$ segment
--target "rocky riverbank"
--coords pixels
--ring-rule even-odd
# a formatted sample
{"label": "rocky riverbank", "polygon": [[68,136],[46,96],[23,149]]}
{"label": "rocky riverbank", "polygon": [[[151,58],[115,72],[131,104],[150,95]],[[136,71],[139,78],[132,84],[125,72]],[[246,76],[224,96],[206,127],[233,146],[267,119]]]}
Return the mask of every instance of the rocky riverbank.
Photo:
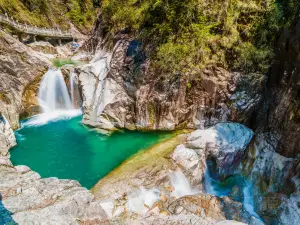
{"label": "rocky riverbank", "polygon": [[[119,33],[113,37],[107,33],[100,17],[90,40],[95,50],[95,56],[91,63],[76,68],[80,89],[83,100],[83,124],[106,130],[124,129],[135,130],[156,130],[199,129],[188,135],[184,134],[176,137],[132,158],[99,182],[93,189],[92,194],[75,181],[52,178],[43,179],[36,173],[25,166],[14,167],[9,160],[9,149],[16,144],[13,129],[19,128],[19,118],[37,113],[37,93],[40,79],[50,65],[48,54],[60,53],[47,44],[26,46],[8,34],[1,31],[0,40],[1,47],[0,52],[0,116],[0,213],[4,215],[4,222],[14,221],[20,224],[69,224],[229,224],[239,223],[225,220],[235,220],[254,225],[263,223],[246,210],[244,205],[227,197],[216,197],[205,193],[205,173],[207,169],[206,160],[214,160],[218,174],[222,179],[237,174],[242,174],[253,183],[254,209],[267,224],[297,225],[300,221],[299,196],[299,88],[299,47],[298,33],[300,22],[289,29],[285,29],[279,39],[275,61],[268,76],[257,73],[244,74],[239,72],[233,72],[216,65],[211,65],[189,80],[179,74],[169,77],[155,73],[139,42],[126,33]],[[177,187],[176,179],[185,187]],[[227,123],[227,121],[238,122],[244,124]],[[90,53],[78,52],[84,56]],[[237,194],[242,195],[239,189]],[[243,125],[250,127],[252,131]]]}
{"label": "rocky riverbank", "polygon": [[[230,141],[230,146],[236,146],[236,150],[230,157],[237,155],[244,150],[252,135],[251,131],[241,125],[235,124],[226,124],[216,127],[214,131],[196,131],[189,135],[182,134],[158,145],[149,150],[130,159],[97,184],[93,190],[94,196],[86,189],[81,187],[79,183],[75,181],[52,178],[41,179],[39,175],[25,166],[13,166],[9,160],[8,148],[15,144],[12,131],[7,121],[1,121],[1,138],[5,139],[7,144],[5,148],[1,148],[0,174],[1,212],[2,220],[7,223],[29,224],[33,222],[37,224],[149,224],[153,223],[160,224],[197,224],[243,224],[233,221],[226,221],[227,219],[241,221],[253,224],[262,224],[245,210],[242,204],[226,198],[219,198],[204,193],[201,183],[205,169],[205,157],[210,154],[212,149],[208,150],[200,139],[207,136],[206,132],[211,132],[215,134],[214,139],[217,146],[213,146],[215,156],[223,155],[226,149],[222,147],[225,141]],[[173,173],[181,175],[180,168],[184,173],[192,184],[189,189],[179,189],[171,178]],[[225,137],[221,127],[228,129],[234,128],[239,127],[240,131],[229,139]],[[238,139],[240,134],[245,134],[243,143]],[[221,139],[215,139],[222,133]],[[195,150],[186,147],[194,146]],[[239,148],[234,144],[242,144]]]}

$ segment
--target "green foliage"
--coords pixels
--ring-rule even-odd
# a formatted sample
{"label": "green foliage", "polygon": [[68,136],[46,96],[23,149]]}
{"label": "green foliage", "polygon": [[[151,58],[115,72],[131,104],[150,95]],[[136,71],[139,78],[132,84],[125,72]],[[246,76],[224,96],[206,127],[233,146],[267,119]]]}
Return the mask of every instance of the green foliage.
{"label": "green foliage", "polygon": [[256,48],[253,44],[249,42],[245,42],[236,48],[236,50],[239,54],[239,56],[235,62],[235,68],[239,68],[248,73],[259,71],[265,73],[266,73],[269,67],[269,63],[272,58],[273,54],[271,49],[265,48],[259,48],[261,49]]}
{"label": "green foliage", "polygon": [[93,19],[95,16],[95,14],[92,1],[76,0],[67,0],[66,3],[68,10],[67,16],[76,24],[80,26],[84,26],[87,25],[90,27],[91,27],[94,20]]}
{"label": "green foliage", "polygon": [[2,14],[7,13],[8,15],[21,22],[42,27],[59,27],[63,29],[68,29],[70,25],[66,22],[68,20],[73,23],[79,28],[83,30],[90,30],[96,17],[96,13],[95,9],[93,5],[93,0],[0,0],[0,11]]}
{"label": "green foliage", "polygon": [[291,23],[299,13],[300,4],[295,0],[180,0],[103,0],[101,8],[103,18],[112,33],[116,33],[122,30],[128,32],[144,43],[145,49],[151,49],[147,53],[153,60],[155,67],[168,73],[174,73],[189,74],[193,71],[199,71],[209,65],[218,65],[230,69],[237,69],[248,72],[266,72],[270,64],[273,54],[272,49],[280,31],[287,23]]}
{"label": "green foliage", "polygon": [[56,58],[52,60],[53,65],[58,68],[59,68],[65,65],[78,65],[82,63],[80,62],[69,59],[62,59]]}

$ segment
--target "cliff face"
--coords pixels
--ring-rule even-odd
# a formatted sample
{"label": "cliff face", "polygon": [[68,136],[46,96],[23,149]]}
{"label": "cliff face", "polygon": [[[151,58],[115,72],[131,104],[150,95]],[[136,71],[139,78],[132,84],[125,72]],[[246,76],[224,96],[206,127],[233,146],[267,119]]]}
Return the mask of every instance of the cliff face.
{"label": "cliff face", "polygon": [[300,51],[300,42],[299,40],[300,20],[295,26],[290,29],[285,29],[278,42],[277,51],[275,62],[271,69],[268,84],[268,92],[267,99],[269,108],[268,113],[268,124],[266,128],[279,134],[279,139],[277,152],[288,158],[295,157],[300,153],[300,131],[299,133],[300,125],[300,65],[299,61]]}
{"label": "cliff face", "polygon": [[22,97],[25,90],[28,85],[34,82],[36,78],[41,77],[45,72],[50,64],[49,60],[41,54],[39,54],[23,44],[8,34],[1,31],[0,34],[0,81],[0,113],[5,116],[10,123],[13,129],[19,128],[19,115],[24,111],[24,104],[22,104]]}
{"label": "cliff face", "polygon": [[[170,130],[186,128],[203,128],[221,121],[233,120],[248,124],[252,113],[256,106],[261,100],[261,94],[265,81],[265,76],[258,74],[250,74],[232,73],[216,65],[208,67],[195,75],[189,80],[181,74],[175,74],[171,76],[155,71],[151,60],[147,58],[141,47],[141,43],[125,35],[117,35],[111,43],[106,40],[110,38],[103,29],[100,21],[99,26],[94,32],[95,36],[88,41],[85,47],[97,49],[96,56],[91,65],[79,68],[79,78],[84,100],[84,123],[93,126],[106,129],[122,128],[148,130]],[[114,48],[109,47],[115,42]]]}
{"label": "cliff face", "polygon": [[250,147],[247,155],[244,161],[244,171],[254,183],[255,194],[262,197],[256,198],[256,204],[257,210],[264,219],[270,223],[275,219],[280,224],[299,224],[300,212],[297,202],[299,201],[299,187],[300,176],[299,169],[300,163],[299,159],[300,147],[300,124],[299,115],[300,109],[299,98],[300,88],[299,84],[300,78],[300,67],[299,60],[300,48],[299,35],[300,21],[290,28],[286,28],[282,33],[277,43],[275,60],[270,70],[263,97],[264,99],[261,104],[254,113],[252,119],[252,124],[256,129],[256,136]]}

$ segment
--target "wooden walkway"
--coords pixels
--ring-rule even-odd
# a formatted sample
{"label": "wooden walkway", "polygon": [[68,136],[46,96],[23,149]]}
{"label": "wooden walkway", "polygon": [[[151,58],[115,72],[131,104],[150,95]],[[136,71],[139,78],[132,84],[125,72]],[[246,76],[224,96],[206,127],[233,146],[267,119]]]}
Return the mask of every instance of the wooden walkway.
{"label": "wooden walkway", "polygon": [[31,35],[36,36],[48,37],[58,39],[75,39],[77,38],[73,36],[71,32],[67,31],[63,31],[59,29],[54,29],[40,28],[38,27],[25,24],[22,24],[5,15],[0,14],[0,23],[5,24],[10,26],[19,32]]}

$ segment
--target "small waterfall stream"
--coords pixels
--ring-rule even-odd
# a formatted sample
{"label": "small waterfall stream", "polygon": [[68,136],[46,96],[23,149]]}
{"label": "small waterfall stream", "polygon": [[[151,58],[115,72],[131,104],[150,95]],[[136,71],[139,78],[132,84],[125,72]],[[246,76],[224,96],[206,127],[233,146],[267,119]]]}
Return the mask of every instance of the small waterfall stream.
{"label": "small waterfall stream", "polygon": [[49,69],[47,73],[44,76],[41,82],[38,95],[39,105],[40,103],[41,111],[44,113],[54,112],[58,110],[70,110],[74,108],[71,101],[66,84],[61,71],[60,69],[54,70],[56,69]]}
{"label": "small waterfall stream", "polygon": [[261,219],[257,213],[255,212],[254,205],[253,187],[251,183],[245,178],[240,175],[233,175],[227,178],[223,179],[219,179],[218,175],[215,170],[215,166],[213,161],[207,159],[205,172],[204,183],[205,191],[209,194],[220,197],[225,196],[231,197],[234,200],[242,202],[246,211],[253,216],[259,219]]}
{"label": "small waterfall stream", "polygon": [[172,172],[170,175],[169,174],[172,185],[174,188],[174,190],[171,195],[177,198],[179,198],[186,195],[194,195],[201,192],[192,188],[190,183],[181,170],[176,170],[178,171]]}
{"label": "small waterfall stream", "polygon": [[72,118],[81,114],[81,110],[74,106],[75,96],[74,92],[77,84],[75,81],[76,76],[73,70],[70,74],[70,89],[71,97],[68,91],[63,75],[60,69],[54,69],[50,68],[43,77],[40,84],[38,95],[38,100],[40,108],[42,113],[33,117],[21,125],[26,126],[36,126],[43,125],[51,121],[56,121],[56,120]]}
{"label": "small waterfall stream", "polygon": [[69,76],[70,94],[71,92],[71,100],[73,108],[74,108],[75,97],[74,94],[74,86],[76,85],[75,82],[75,75],[74,70],[72,70]]}

